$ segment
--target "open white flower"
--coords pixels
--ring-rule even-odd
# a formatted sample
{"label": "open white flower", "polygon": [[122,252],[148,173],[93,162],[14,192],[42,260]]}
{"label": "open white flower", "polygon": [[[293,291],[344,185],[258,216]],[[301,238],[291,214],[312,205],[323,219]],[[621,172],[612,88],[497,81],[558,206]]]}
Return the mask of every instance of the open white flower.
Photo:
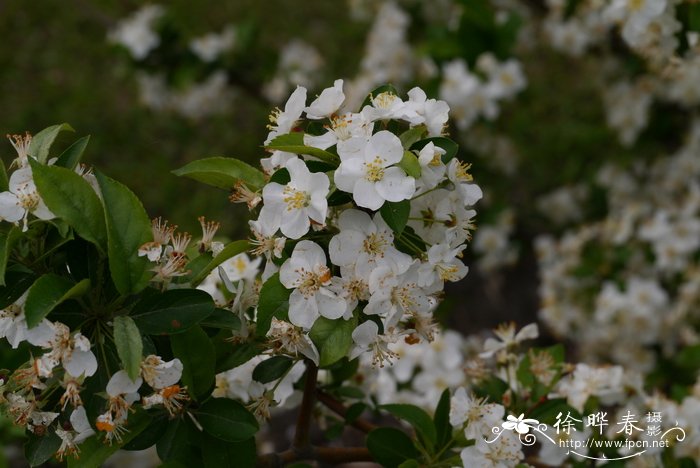
{"label": "open white flower", "polygon": [[341,232],[332,238],[329,245],[329,252],[332,263],[342,267],[348,267],[355,266],[356,273],[367,280],[372,270],[378,266],[388,266],[401,273],[407,270],[413,260],[410,256],[397,250],[393,245],[394,237],[393,232],[385,222],[380,214],[376,214],[373,220],[367,213],[357,210],[349,209],[340,214],[337,224]]}
{"label": "open white flower", "polygon": [[84,407],[77,407],[71,414],[70,419],[71,430],[65,429],[60,427],[56,429],[56,433],[61,439],[61,445],[57,453],[57,457],[60,461],[67,455],[77,455],[79,451],[78,445],[86,439],[95,433],[90,424]]}
{"label": "open white flower", "polygon": [[408,92],[409,99],[407,106],[415,111],[422,119],[428,130],[429,136],[433,137],[442,135],[443,130],[447,123],[449,116],[449,106],[445,101],[432,99],[427,99],[427,95],[422,89],[415,87]]}
{"label": "open white flower", "polygon": [[425,286],[437,283],[444,288],[444,281],[454,282],[458,281],[465,277],[468,272],[468,267],[457,258],[467,246],[463,244],[453,248],[448,241],[442,243],[434,244],[428,251],[428,262],[423,263],[419,268],[419,285]]}
{"label": "open white flower", "polygon": [[515,323],[511,322],[510,323],[502,324],[493,331],[499,339],[489,338],[485,341],[484,346],[485,351],[479,355],[483,358],[490,357],[497,352],[515,347],[525,340],[535,339],[539,336],[539,332],[537,324],[533,323],[525,326],[515,334]]}
{"label": "open white flower", "polygon": [[0,338],[6,338],[14,350],[17,348],[21,342],[26,341],[36,346],[47,347],[54,335],[54,330],[51,323],[44,318],[38,325],[29,329],[27,325],[24,310],[24,306],[28,292],[25,293],[13,303],[0,311]]}
{"label": "open white flower", "polygon": [[97,370],[97,360],[94,354],[91,350],[91,345],[89,340],[79,332],[72,335],[70,329],[65,325],[59,322],[53,323],[54,334],[48,345],[52,351],[41,358],[42,362],[47,368],[51,369],[60,362],[68,375],[74,378],[93,376]]}
{"label": "open white flower", "polygon": [[291,95],[286,103],[283,111],[279,109],[275,109],[269,117],[271,123],[269,126],[270,131],[264,143],[266,146],[275,138],[280,135],[286,134],[292,131],[299,119],[305,107],[307,92],[306,88],[298,86]]}
{"label": "open white flower", "polygon": [[464,205],[469,206],[473,206],[476,202],[482,198],[483,194],[482,190],[477,184],[473,183],[473,177],[468,171],[471,165],[458,160],[457,158],[453,158],[447,165],[447,174],[449,179],[454,185],[462,200]]}
{"label": "open white flower", "polygon": [[157,390],[165,388],[174,385],[181,379],[183,368],[182,362],[176,358],[170,361],[164,361],[160,356],[154,355],[150,355],[145,358],[141,364],[141,375],[148,385]]}
{"label": "open white flower", "polygon": [[344,315],[346,308],[345,301],[330,289],[331,281],[331,271],[326,265],[326,257],[322,248],[318,244],[304,239],[296,245],[291,257],[280,267],[280,281],[288,289],[294,288],[289,300],[289,319],[292,324],[309,330],[320,315],[329,319],[337,319]]}
{"label": "open white flower", "polygon": [[290,175],[290,182],[285,185],[273,182],[266,185],[263,191],[264,205],[260,213],[259,222],[265,225],[268,232],[274,232],[279,228],[284,235],[293,239],[298,239],[308,232],[311,221],[322,226],[325,222],[328,206],[326,198],[329,192],[330,181],[325,173],[311,173],[302,160],[297,158],[289,161],[286,167]]}
{"label": "open white flower", "polygon": [[309,119],[321,119],[329,117],[337,112],[345,99],[345,95],[342,90],[343,80],[339,79],[334,81],[334,86],[323,90],[319,96],[307,107],[305,109],[306,114]]}
{"label": "open white flower", "polygon": [[373,135],[366,143],[361,151],[348,153],[339,149],[341,163],[335,173],[334,181],[339,189],[353,194],[353,198],[359,206],[373,210],[377,210],[383,205],[385,201],[396,202],[410,198],[415,193],[415,179],[409,176],[400,168],[393,165],[400,162],[403,157],[404,150],[399,138],[389,131],[380,131]]}
{"label": "open white flower", "polygon": [[55,218],[55,216],[47,207],[40,196],[34,183],[32,176],[31,168],[25,167],[14,172],[10,178],[9,183],[9,191],[0,193],[0,219],[15,223],[23,219],[23,231],[27,231],[28,227],[28,217],[31,213],[40,219],[47,220]]}

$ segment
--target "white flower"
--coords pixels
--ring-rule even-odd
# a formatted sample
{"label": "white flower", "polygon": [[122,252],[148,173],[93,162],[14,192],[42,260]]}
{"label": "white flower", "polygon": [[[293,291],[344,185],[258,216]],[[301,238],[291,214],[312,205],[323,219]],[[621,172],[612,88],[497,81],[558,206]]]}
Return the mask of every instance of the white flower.
{"label": "white flower", "polygon": [[403,157],[404,150],[398,137],[388,131],[380,131],[372,136],[364,146],[363,151],[348,153],[338,151],[342,161],[335,173],[334,181],[339,189],[353,194],[353,198],[359,206],[373,210],[377,210],[383,205],[385,201],[396,202],[410,198],[415,193],[415,179],[409,176],[400,168],[392,165],[399,163]]}
{"label": "white flower", "polygon": [[151,50],[158,46],[160,42],[160,38],[152,29],[153,25],[164,13],[163,7],[158,5],[146,5],[127,18],[123,20],[110,32],[108,37],[110,41],[121,45],[127,48],[133,57],[138,60],[144,59]]}
{"label": "white flower", "polygon": [[378,266],[388,266],[400,274],[406,271],[412,262],[412,258],[408,255],[397,250],[393,245],[394,237],[393,232],[384,221],[380,214],[376,214],[373,220],[367,213],[352,209],[341,212],[337,224],[341,232],[331,239],[328,250],[333,264],[343,267],[355,266],[356,273],[367,280],[372,270]]}
{"label": "white flower", "polygon": [[72,412],[70,418],[71,430],[66,430],[60,427],[56,429],[56,434],[61,438],[61,445],[56,455],[59,460],[63,460],[66,455],[77,455],[79,451],[78,445],[83,441],[95,433],[90,424],[86,414],[85,408],[81,406]]}
{"label": "white flower", "polygon": [[303,240],[296,245],[291,257],[280,267],[280,281],[288,289],[294,288],[289,300],[289,319],[291,323],[308,330],[320,315],[330,319],[337,319],[344,315],[346,308],[345,301],[334,293],[329,287],[331,283],[331,271],[326,265],[326,257],[322,248],[314,242]]}
{"label": "white flower", "polygon": [[154,355],[150,355],[145,358],[141,364],[141,374],[148,385],[157,390],[169,387],[175,384],[181,379],[183,368],[182,362],[176,358],[170,361],[164,361],[161,357]]}
{"label": "white flower", "polygon": [[362,149],[362,143],[368,140],[372,134],[373,124],[364,118],[362,114],[349,113],[338,116],[331,116],[330,121],[330,125],[327,132],[319,136],[304,134],[304,144],[310,146],[322,149],[326,149],[337,144],[338,151],[347,154],[357,150]]}
{"label": "white flower", "polygon": [[320,119],[327,118],[336,113],[345,99],[345,96],[342,90],[343,80],[339,79],[334,82],[334,86],[323,90],[317,99],[314,100],[309,106],[304,109],[308,118],[311,119]]}
{"label": "white flower", "polygon": [[442,288],[445,281],[455,282],[460,280],[465,277],[468,272],[468,267],[457,258],[467,246],[463,244],[455,248],[453,248],[448,241],[442,243],[434,244],[428,251],[428,262],[422,264],[419,268],[419,285],[426,286],[437,282]]}
{"label": "white flower", "polygon": [[317,365],[319,364],[319,354],[317,349],[307,334],[302,329],[282,320],[273,317],[272,322],[267,337],[273,348],[296,357],[300,354],[310,359]]}
{"label": "white flower", "polygon": [[500,325],[494,332],[499,339],[489,338],[485,341],[484,346],[485,352],[481,353],[479,357],[487,358],[499,351],[515,347],[525,340],[536,339],[539,335],[538,326],[534,323],[524,326],[516,335],[515,330],[515,323],[509,322],[510,323]]}
{"label": "white flower", "polygon": [[416,124],[422,123],[424,119],[418,115],[414,107],[408,105],[397,96],[390,92],[383,92],[371,98],[371,105],[367,105],[362,109],[362,113],[365,118],[372,122],[379,120],[388,120],[395,119],[408,121],[409,123]]}
{"label": "white flower", "polygon": [[427,128],[430,137],[441,136],[449,118],[449,106],[445,101],[432,99],[428,99],[425,93],[422,89],[415,87],[408,92],[409,99],[408,106],[413,108],[418,115],[422,118],[422,122]]}
{"label": "white flower", "polygon": [[278,227],[284,235],[293,239],[298,239],[308,232],[311,221],[321,226],[325,225],[326,216],[328,207],[326,197],[329,192],[330,181],[325,173],[311,173],[302,160],[297,158],[287,162],[287,169],[290,175],[290,182],[285,185],[273,182],[266,185],[263,190],[264,205],[260,213],[259,222],[266,226],[267,231],[275,231]]}
{"label": "white flower", "polygon": [[430,142],[418,152],[418,161],[421,167],[421,176],[417,183],[419,187],[416,193],[421,193],[434,188],[442,181],[446,171],[446,167],[441,158],[446,152],[442,147],[435,146],[433,142]]}
{"label": "white flower", "polygon": [[236,31],[233,26],[228,26],[220,33],[210,33],[192,40],[189,45],[192,52],[204,62],[212,62],[218,58],[221,54],[233,48],[235,44],[235,38]]}
{"label": "white flower", "polygon": [[493,443],[487,443],[483,437],[478,437],[475,444],[462,450],[461,455],[463,466],[468,467],[491,468],[510,468],[516,466],[524,457],[522,450],[522,445],[514,432],[506,431]]}
{"label": "white flower", "polygon": [[468,171],[471,165],[460,161],[456,158],[454,158],[447,164],[447,173],[449,180],[453,183],[465,206],[472,206],[483,197],[483,193],[480,187],[473,182],[473,178]]}
{"label": "white flower", "polygon": [[352,338],[355,345],[351,351],[349,357],[353,359],[366,351],[370,351],[372,356],[372,366],[384,367],[385,363],[391,364],[398,355],[389,349],[389,344],[398,341],[398,336],[391,330],[381,335],[378,333],[379,327],[373,320],[367,320],[358,326],[352,333]]}
{"label": "white flower", "polygon": [[[109,420],[103,421],[109,425],[113,423],[111,415],[114,414],[114,420],[119,421],[125,420],[129,409],[134,402],[138,401],[140,397],[138,391],[143,382],[142,378],[138,376],[135,380],[131,380],[125,370],[118,370],[110,379],[106,387],[106,391],[109,397]],[[98,429],[102,430],[98,425]]]}
{"label": "white flower", "polygon": [[264,143],[266,146],[275,138],[280,135],[290,133],[295,126],[301,115],[305,107],[307,91],[304,87],[298,86],[291,95],[285,105],[284,112],[276,108],[269,117],[271,124],[269,127],[270,131]]}
{"label": "white flower", "polygon": [[27,219],[30,213],[43,220],[49,220],[55,218],[55,215],[47,208],[39,194],[34,183],[32,176],[31,168],[25,167],[14,172],[10,178],[9,183],[9,191],[0,193],[0,219],[15,223],[23,219],[23,232],[28,230]]}
{"label": "white flower", "polygon": [[0,338],[6,338],[14,350],[17,348],[21,342],[26,341],[36,346],[47,347],[54,335],[54,329],[49,321],[44,319],[37,325],[29,330],[24,312],[24,306],[28,292],[26,292],[12,304],[4,309],[0,311]]}
{"label": "white flower", "polygon": [[93,376],[97,370],[97,360],[94,354],[91,350],[91,345],[88,339],[79,332],[72,335],[69,328],[60,322],[53,323],[54,334],[47,347],[52,347],[51,352],[41,358],[44,365],[48,368],[52,368],[60,361],[68,375],[74,378]]}

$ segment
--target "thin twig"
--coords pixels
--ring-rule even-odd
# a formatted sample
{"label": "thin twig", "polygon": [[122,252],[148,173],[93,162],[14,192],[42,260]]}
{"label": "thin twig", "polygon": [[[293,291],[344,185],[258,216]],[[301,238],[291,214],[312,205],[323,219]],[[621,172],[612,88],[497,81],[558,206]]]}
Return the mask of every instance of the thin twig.
{"label": "thin twig", "polygon": [[[319,401],[321,403],[335,413],[344,418],[346,418],[348,409],[339,401],[332,396],[326,393],[321,390],[317,390],[316,394]],[[350,423],[355,428],[365,433],[368,433],[379,427],[361,418],[357,418]]]}

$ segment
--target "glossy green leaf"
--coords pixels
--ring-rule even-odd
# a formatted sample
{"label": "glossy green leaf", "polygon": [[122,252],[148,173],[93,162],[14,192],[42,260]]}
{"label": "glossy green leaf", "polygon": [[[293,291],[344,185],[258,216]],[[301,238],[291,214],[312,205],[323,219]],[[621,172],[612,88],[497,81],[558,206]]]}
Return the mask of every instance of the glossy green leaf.
{"label": "glossy green leaf", "polygon": [[239,330],[241,326],[241,319],[233,312],[231,310],[219,308],[215,308],[214,311],[199,323],[201,327],[217,328],[231,330]]}
{"label": "glossy green leaf", "polygon": [[186,466],[197,466],[196,462],[198,458],[191,440],[191,433],[196,430],[191,427],[191,422],[187,420],[185,414],[170,421],[161,437],[156,444],[156,450],[158,455],[161,460],[169,462],[176,461],[182,463]]}
{"label": "glossy green leaf", "polygon": [[283,320],[288,318],[289,297],[291,294],[291,290],[285,288],[281,283],[279,279],[279,274],[275,273],[262,286],[259,299],[256,332],[257,336],[262,337],[266,335],[271,325],[273,317]]}
{"label": "glossy green leaf", "polygon": [[32,286],[36,279],[36,277],[33,272],[27,270],[17,265],[13,265],[6,270],[6,286],[0,286],[0,309],[3,309],[12,304],[26,291]]}
{"label": "glossy green leaf", "polygon": [[387,404],[380,406],[380,409],[387,411],[396,417],[408,422],[423,439],[428,447],[433,447],[437,441],[437,434],[435,426],[429,415],[422,409],[416,406],[407,404]]}
{"label": "glossy green leaf", "polygon": [[367,447],[375,460],[383,466],[387,468],[395,468],[405,461],[418,457],[419,454],[412,441],[405,433],[397,429],[388,427],[382,427],[373,430],[368,435],[366,441]]}
{"label": "glossy green leaf", "polygon": [[438,450],[443,448],[451,439],[452,431],[452,427],[449,420],[449,416],[451,400],[450,389],[445,389],[440,398],[434,414],[434,424],[436,431],[437,442],[436,447]]}
{"label": "glossy green leaf", "polygon": [[215,381],[215,349],[209,337],[200,327],[196,325],[182,333],[171,336],[171,345],[174,356],[180,359],[183,364],[182,382],[186,385],[191,396],[196,399],[210,394]]}
{"label": "glossy green leaf", "polygon": [[54,429],[52,428],[43,436],[39,436],[32,434],[29,435],[29,439],[24,446],[24,454],[27,462],[33,467],[41,465],[49,461],[60,447],[62,442],[60,437],[56,434]]}
{"label": "glossy green leaf", "polygon": [[90,140],[90,136],[89,135],[79,139],[66,149],[58,158],[55,164],[64,168],[73,169],[80,163],[82,156]]}
{"label": "glossy green leaf", "polygon": [[36,280],[29,290],[25,305],[25,311],[27,326],[31,328],[37,325],[58,305],[68,299],[80,296],[86,293],[90,287],[90,281],[85,279],[76,284],[67,278],[50,273],[48,273]]}
{"label": "glossy green leaf", "polygon": [[398,166],[404,170],[406,174],[418,180],[421,176],[421,167],[417,157],[413,152],[409,151],[404,151],[403,159],[399,162]]}
{"label": "glossy green leaf", "polygon": [[113,281],[119,293],[125,295],[136,293],[146,287],[152,275],[148,272],[149,264],[147,258],[138,256],[138,249],[145,243],[153,240],[151,228],[151,223],[141,202],[126,186],[96,171],[96,177],[101,189],[107,229],[109,266]]}
{"label": "glossy green leaf", "polygon": [[274,356],[261,362],[255,367],[252,376],[254,380],[264,384],[274,381],[282,377],[291,368],[295,361],[288,357],[284,356]]}
{"label": "glossy green leaf", "polygon": [[410,213],[410,200],[404,200],[399,202],[385,202],[380,211],[381,216],[390,228],[396,233],[401,233],[407,224]]}
{"label": "glossy green leaf", "polygon": [[328,151],[304,145],[304,134],[300,132],[294,132],[278,136],[269,143],[266,147],[267,149],[283,151],[291,153],[307,155],[315,157],[335,167],[339,164],[340,158],[336,155]]}
{"label": "glossy green leaf", "polygon": [[68,123],[63,123],[46,128],[34,135],[31,141],[28,153],[41,163],[47,163],[50,148],[58,135],[62,131],[75,131]]}
{"label": "glossy green leaf", "polygon": [[123,434],[121,440],[115,441],[110,444],[104,443],[98,435],[93,436],[85,440],[80,446],[80,458],[68,457],[68,468],[98,468],[102,466],[104,462],[124,445],[128,443],[148,427],[151,417],[144,411],[138,411],[135,413],[129,413],[127,424],[128,431]]}
{"label": "glossy green leaf", "polygon": [[140,331],[145,334],[155,335],[166,334],[175,334],[184,332],[189,328],[207,318],[215,310],[215,305],[210,295],[203,291],[195,289],[174,289],[147,296],[136,304],[130,314]]}
{"label": "glossy green leaf", "polygon": [[139,374],[142,359],[143,345],[139,330],[133,320],[127,316],[118,316],[113,320],[114,332],[114,339],[119,357],[123,367],[131,380],[136,380]]}
{"label": "glossy green leaf", "polygon": [[423,138],[423,136],[427,133],[427,129],[425,125],[421,124],[409,129],[402,133],[399,137],[403,147],[407,149],[411,147],[415,143]]}
{"label": "glossy green leaf", "polygon": [[239,182],[243,182],[250,188],[254,190],[262,188],[265,183],[265,178],[263,173],[257,169],[242,161],[233,158],[221,157],[213,157],[194,161],[172,172],[176,175],[187,177],[212,186],[226,190],[230,190]]}
{"label": "glossy green leaf", "polygon": [[102,203],[94,190],[86,180],[72,170],[61,167],[41,165],[30,161],[34,179],[38,190],[48,208],[58,217],[68,223],[80,236],[96,245],[102,251],[106,251],[107,243],[107,231]]}
{"label": "glossy green leaf", "polygon": [[225,261],[239,254],[246,252],[250,247],[249,241],[239,240],[227,244],[222,251],[200,270],[191,280],[191,284],[195,286],[199,285],[208,275],[208,274]]}
{"label": "glossy green leaf", "polygon": [[12,226],[9,231],[0,233],[0,286],[5,286],[5,274],[9,258],[16,243],[22,236],[21,229],[16,226]]}
{"label": "glossy green leaf", "polygon": [[336,362],[345,357],[353,342],[352,337],[352,333],[357,326],[357,319],[354,315],[351,319],[347,320],[341,319],[331,320],[324,317],[320,317],[316,320],[309,333],[311,339],[318,349],[320,357],[319,364],[322,367],[328,366]]}
{"label": "glossy green leaf", "polygon": [[195,415],[206,432],[217,438],[231,442],[235,442],[247,440],[254,436],[259,428],[256,418],[244,407],[239,403],[230,399],[226,399],[212,398],[205,403],[196,411]]}
{"label": "glossy green leaf", "polygon": [[204,468],[234,467],[239,468],[252,468],[256,466],[257,456],[257,451],[255,439],[253,438],[238,442],[225,442],[217,438],[204,434],[201,439],[199,445],[202,450]]}

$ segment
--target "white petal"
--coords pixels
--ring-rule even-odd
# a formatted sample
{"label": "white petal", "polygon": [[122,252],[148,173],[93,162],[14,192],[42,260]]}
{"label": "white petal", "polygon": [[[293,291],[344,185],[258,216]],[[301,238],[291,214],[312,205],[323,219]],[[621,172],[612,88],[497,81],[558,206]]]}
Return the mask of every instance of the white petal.
{"label": "white petal", "polygon": [[353,198],[357,205],[375,211],[379,209],[384,203],[385,199],[380,195],[376,189],[376,184],[363,178],[356,182],[353,192]]}
{"label": "white petal", "polygon": [[281,232],[287,237],[294,239],[298,239],[308,232],[310,225],[309,217],[304,209],[295,209],[290,211],[284,211],[280,228]]}
{"label": "white petal", "polygon": [[376,156],[379,156],[386,161],[386,166],[400,162],[402,160],[404,151],[400,139],[395,135],[388,131],[384,130],[379,132],[378,132],[371,137],[365,149],[365,160],[369,161],[374,160]]}
{"label": "white petal", "polygon": [[336,144],[337,142],[337,137],[333,131],[329,131],[319,136],[304,134],[304,144],[307,146],[313,147],[321,149],[326,149]]}
{"label": "white petal", "polygon": [[392,202],[397,202],[403,200],[410,199],[415,192],[415,178],[407,176],[403,170],[397,167],[390,167],[385,170],[384,178],[376,183],[376,189],[382,198]]}
{"label": "white petal", "polygon": [[334,320],[343,316],[346,310],[346,304],[345,300],[331,292],[323,288],[316,294],[316,297],[318,304],[319,313],[326,318]]}
{"label": "white petal", "polygon": [[289,321],[293,324],[307,330],[311,328],[319,315],[316,299],[313,297],[306,299],[298,290],[294,290],[290,296],[289,305]]}
{"label": "white petal", "polygon": [[132,382],[125,370],[119,370],[111,377],[107,385],[106,390],[109,396],[114,397],[126,394],[132,394],[137,392],[143,382],[142,377],[137,377],[137,379]]}
{"label": "white petal", "polygon": [[10,222],[15,222],[20,220],[24,215],[26,210],[23,209],[19,204],[17,196],[10,192],[2,192],[0,195],[0,218]]}
{"label": "white petal", "polygon": [[370,344],[376,340],[378,333],[378,325],[372,320],[367,320],[359,325],[352,333],[352,337],[354,342],[360,346],[364,348],[368,347]]}
{"label": "white petal", "polygon": [[81,376],[88,377],[94,375],[97,369],[97,361],[95,355],[90,351],[73,350],[69,359],[63,360],[63,367],[70,376],[77,378]]}
{"label": "white petal", "polygon": [[353,158],[342,162],[334,174],[334,180],[338,189],[343,191],[352,193],[356,182],[360,179],[364,177],[365,169],[365,164],[363,160],[358,158]]}

